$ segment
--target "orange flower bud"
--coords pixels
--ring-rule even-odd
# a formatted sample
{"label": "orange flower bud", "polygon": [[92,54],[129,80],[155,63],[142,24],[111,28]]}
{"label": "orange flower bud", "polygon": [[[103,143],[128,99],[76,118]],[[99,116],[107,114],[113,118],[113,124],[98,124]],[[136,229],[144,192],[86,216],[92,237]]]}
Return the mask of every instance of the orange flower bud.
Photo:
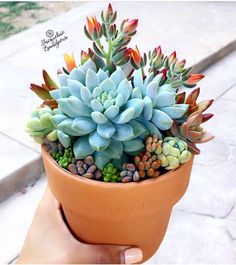
{"label": "orange flower bud", "polygon": [[82,50],[81,53],[81,64],[83,64],[90,58],[89,54]]}
{"label": "orange flower bud", "polygon": [[71,72],[76,66],[76,65],[73,53],[71,55],[67,54],[64,54],[64,58],[66,65],[68,73],[69,72]]}
{"label": "orange flower bud", "polygon": [[93,17],[90,18],[90,20],[87,16],[87,22],[88,30],[91,36],[93,33],[95,28],[98,34],[101,30],[101,25],[97,20],[95,16]]}
{"label": "orange flower bud", "polygon": [[141,60],[141,56],[138,48],[136,44],[135,49],[130,48],[128,49],[129,51],[130,57],[134,62],[137,66],[140,65]]}
{"label": "orange flower bud", "polygon": [[124,33],[122,34],[130,34],[134,32],[135,32],[136,29],[138,24],[138,19],[130,19],[132,20],[126,19],[123,23],[121,31]]}
{"label": "orange flower bud", "polygon": [[194,85],[202,79],[204,78],[204,75],[198,74],[191,74],[187,80],[184,82],[188,85]]}

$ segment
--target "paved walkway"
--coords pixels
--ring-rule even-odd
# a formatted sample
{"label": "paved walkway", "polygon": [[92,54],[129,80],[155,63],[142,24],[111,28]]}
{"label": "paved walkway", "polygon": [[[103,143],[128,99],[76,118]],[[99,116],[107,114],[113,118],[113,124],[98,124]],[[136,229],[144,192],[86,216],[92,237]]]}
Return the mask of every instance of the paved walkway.
{"label": "paved walkway", "polygon": [[[4,112],[0,113],[0,142],[1,146],[0,155],[1,166],[0,173],[0,201],[19,190],[21,191],[0,205],[0,249],[4,249],[0,254],[0,263],[10,262],[16,256],[20,248],[35,208],[45,186],[45,179],[41,178],[33,187],[21,190],[28,183],[33,183],[42,175],[42,164],[38,145],[34,144],[24,131],[25,123],[31,111],[40,101],[29,91],[28,86],[30,82],[41,82],[40,72],[43,67],[55,76],[54,69],[63,64],[62,53],[73,51],[78,57],[80,49],[85,47],[88,43],[82,33],[85,15],[97,13],[105,4],[100,2],[86,4],[65,14],[12,37],[0,43],[1,54],[0,59],[1,84],[0,89],[1,95],[0,104]],[[202,146],[202,154],[196,158],[189,188],[183,199],[175,207],[166,236],[159,250],[149,263],[236,263],[236,172],[235,164],[236,158],[235,118],[236,108],[236,75],[235,71],[236,59],[235,51],[205,71],[206,78],[201,83],[201,98],[217,98],[211,110],[216,116],[206,126],[216,136],[216,140]],[[235,35],[236,22],[235,17],[236,3],[215,3],[211,2],[195,3],[166,3],[150,2],[145,5],[141,2],[117,3],[113,6],[119,10],[119,17],[139,17],[140,21],[139,32],[133,43],[139,43],[142,50],[161,44],[166,52],[176,49],[180,57],[186,58],[189,63],[199,69],[203,69],[236,48]],[[64,30],[68,38],[59,48],[46,52],[41,49],[40,44],[47,29]]]}

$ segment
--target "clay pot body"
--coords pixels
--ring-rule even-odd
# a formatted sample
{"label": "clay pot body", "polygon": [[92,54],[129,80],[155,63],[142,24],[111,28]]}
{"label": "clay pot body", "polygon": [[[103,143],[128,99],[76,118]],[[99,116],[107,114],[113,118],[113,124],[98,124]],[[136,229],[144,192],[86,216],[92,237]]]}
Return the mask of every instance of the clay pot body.
{"label": "clay pot body", "polygon": [[134,183],[106,183],[88,179],[72,174],[67,171],[60,168],[53,159],[42,146],[42,153],[44,164],[49,186],[54,195],[61,203],[69,226],[81,241],[88,243],[115,244],[122,245],[139,246],[143,251],[144,255],[143,262],[150,258],[156,251],[164,238],[172,208],[177,201],[182,197],[186,190],[188,185],[193,161],[193,157],[187,163],[182,165],[176,170],[171,171],[157,178]]}

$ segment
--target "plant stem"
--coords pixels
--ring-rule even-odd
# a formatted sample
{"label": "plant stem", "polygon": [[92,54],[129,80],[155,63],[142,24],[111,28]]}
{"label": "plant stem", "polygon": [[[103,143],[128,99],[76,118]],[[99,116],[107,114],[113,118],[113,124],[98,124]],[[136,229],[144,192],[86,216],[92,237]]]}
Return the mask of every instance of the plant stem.
{"label": "plant stem", "polygon": [[110,64],[111,60],[111,55],[113,44],[111,39],[108,39],[108,50],[106,59],[106,63],[109,64]]}
{"label": "plant stem", "polygon": [[106,59],[107,57],[107,55],[104,50],[101,44],[100,40],[99,38],[96,42],[96,43],[100,49],[101,51],[101,52]]}

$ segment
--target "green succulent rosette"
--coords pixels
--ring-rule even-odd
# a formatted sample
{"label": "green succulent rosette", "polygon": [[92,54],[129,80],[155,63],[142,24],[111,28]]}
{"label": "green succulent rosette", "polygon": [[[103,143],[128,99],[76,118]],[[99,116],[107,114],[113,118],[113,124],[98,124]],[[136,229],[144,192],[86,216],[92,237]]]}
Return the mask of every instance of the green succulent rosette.
{"label": "green succulent rosette", "polygon": [[161,161],[161,166],[168,170],[174,169],[178,168],[181,164],[185,163],[191,158],[192,154],[188,149],[188,146],[186,142],[177,138],[178,137],[167,137],[163,139],[162,148],[162,152],[158,155],[158,159],[162,160]]}
{"label": "green succulent rosette", "polygon": [[57,134],[57,130],[56,126],[54,126],[51,120],[51,116],[52,118],[58,111],[57,109],[53,110],[50,107],[46,106],[45,107],[36,109],[31,113],[31,117],[29,121],[28,121],[26,125],[26,129],[30,136],[38,143],[42,144],[44,139],[45,138],[46,138],[50,141],[55,141],[58,139]]}

